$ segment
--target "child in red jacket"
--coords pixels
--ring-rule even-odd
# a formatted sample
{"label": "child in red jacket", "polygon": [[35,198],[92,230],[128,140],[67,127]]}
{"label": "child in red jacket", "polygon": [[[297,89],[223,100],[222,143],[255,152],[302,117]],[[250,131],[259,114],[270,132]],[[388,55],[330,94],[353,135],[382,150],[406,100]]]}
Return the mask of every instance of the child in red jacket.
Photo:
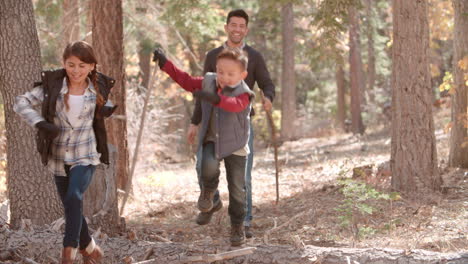
{"label": "child in red jacket", "polygon": [[218,187],[220,171],[220,161],[224,159],[229,192],[229,213],[231,221],[231,236],[230,241],[232,246],[241,246],[244,241],[243,221],[245,216],[245,175],[246,157],[250,151],[247,144],[250,132],[250,120],[251,100],[254,94],[243,80],[247,75],[247,56],[237,49],[226,49],[217,56],[216,73],[208,73],[203,77],[193,77],[174,66],[165,56],[161,50],[157,49],[154,53],[154,61],[158,61],[160,68],[165,72],[184,89],[193,93],[195,97],[202,99],[202,119],[198,146],[202,148],[202,160],[201,165],[202,189],[198,202],[198,209],[203,212],[208,212],[214,209],[221,209],[222,203],[213,204],[213,196]]}

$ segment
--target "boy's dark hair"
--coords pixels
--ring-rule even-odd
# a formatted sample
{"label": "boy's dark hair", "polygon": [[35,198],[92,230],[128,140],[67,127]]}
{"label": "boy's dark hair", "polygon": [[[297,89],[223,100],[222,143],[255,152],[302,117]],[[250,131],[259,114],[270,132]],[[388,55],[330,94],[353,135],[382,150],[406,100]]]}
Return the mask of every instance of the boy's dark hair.
{"label": "boy's dark hair", "polygon": [[233,17],[240,17],[245,19],[246,21],[246,26],[247,26],[249,21],[249,17],[247,13],[242,9],[237,9],[229,12],[227,17],[226,24],[229,24],[230,18]]}
{"label": "boy's dark hair", "polygon": [[237,48],[225,48],[219,53],[217,57],[217,61],[220,59],[230,59],[235,61],[239,63],[243,69],[243,70],[247,70],[248,60],[248,58],[246,54],[241,50]]}

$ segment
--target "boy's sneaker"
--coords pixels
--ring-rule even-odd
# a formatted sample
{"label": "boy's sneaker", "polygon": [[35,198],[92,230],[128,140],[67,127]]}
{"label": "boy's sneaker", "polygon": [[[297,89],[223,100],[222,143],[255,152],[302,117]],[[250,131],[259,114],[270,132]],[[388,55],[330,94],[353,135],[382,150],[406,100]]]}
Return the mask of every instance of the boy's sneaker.
{"label": "boy's sneaker", "polygon": [[203,189],[200,194],[198,201],[198,209],[202,212],[209,212],[213,207],[213,200],[215,192],[216,191],[207,190]]}
{"label": "boy's sneaker", "polygon": [[253,236],[253,232],[251,231],[250,226],[244,226],[245,233],[245,237],[248,238],[252,238]]}
{"label": "boy's sneaker", "polygon": [[244,232],[243,225],[241,224],[237,225],[231,225],[231,236],[230,238],[231,246],[240,246],[244,243],[245,239],[244,236]]}
{"label": "boy's sneaker", "polygon": [[218,201],[209,212],[200,212],[197,217],[196,219],[196,223],[199,225],[205,225],[209,223],[214,213],[220,210],[223,206],[222,202],[223,201],[219,200]]}

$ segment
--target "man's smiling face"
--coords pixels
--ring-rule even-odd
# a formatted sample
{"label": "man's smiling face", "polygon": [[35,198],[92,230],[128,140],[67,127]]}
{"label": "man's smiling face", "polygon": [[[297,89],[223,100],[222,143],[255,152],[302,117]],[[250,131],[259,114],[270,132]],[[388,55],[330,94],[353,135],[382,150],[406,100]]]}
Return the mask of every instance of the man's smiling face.
{"label": "man's smiling face", "polygon": [[228,44],[233,44],[236,46],[240,45],[248,32],[248,29],[247,24],[245,19],[241,17],[234,17],[236,16],[229,18],[229,23],[226,25],[224,27],[228,37]]}

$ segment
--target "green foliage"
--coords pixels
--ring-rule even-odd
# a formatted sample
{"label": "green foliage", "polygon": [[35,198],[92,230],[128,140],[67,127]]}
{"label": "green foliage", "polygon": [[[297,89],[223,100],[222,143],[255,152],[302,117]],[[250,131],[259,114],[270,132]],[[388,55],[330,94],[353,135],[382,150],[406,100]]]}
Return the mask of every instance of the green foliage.
{"label": "green foliage", "polygon": [[[271,141],[271,129],[268,123],[267,119],[260,103],[257,103],[255,107],[256,112],[255,116],[253,116],[252,122],[254,129],[255,138],[265,142],[273,143]],[[277,110],[272,111],[272,116],[277,130],[279,130],[281,125],[281,111]]]}
{"label": "green foliage", "polygon": [[57,25],[61,22],[62,12],[62,8],[63,0],[37,0],[35,6],[35,12],[38,16],[42,18],[45,23],[50,24]]}
{"label": "green foliage", "polygon": [[348,24],[348,9],[353,6],[357,9],[361,8],[360,0],[325,0],[321,1],[312,21],[313,25],[322,33],[316,37],[320,38],[318,42],[320,50],[324,51],[324,55],[334,57],[335,60],[340,61],[344,49],[341,43],[342,41],[342,34],[347,30]]}
{"label": "green foliage", "polygon": [[[157,0],[150,2],[143,2],[124,1],[124,14],[125,49],[127,64],[127,69],[132,68],[130,75],[136,75],[138,72],[138,63],[139,59],[134,55],[140,52],[149,53],[154,50],[156,43],[160,43],[166,50],[168,57],[180,67],[192,74],[197,75],[201,74],[201,70],[195,64],[202,64],[205,52],[218,45],[212,41],[223,35],[222,32],[223,26],[222,20],[224,15],[218,4],[206,0],[176,1],[167,1]],[[185,67],[184,62],[189,61],[191,68]]]}
{"label": "green foliage", "polygon": [[219,9],[218,6],[211,1],[205,0],[174,0],[172,1],[164,1],[164,11],[160,18],[168,24],[174,26],[183,33],[190,33],[191,36],[198,37],[215,37],[219,34],[218,30],[222,30],[223,21],[225,17],[223,10]]}
{"label": "green foliage", "polygon": [[143,52],[147,54],[151,54],[154,51],[155,47],[155,41],[147,37],[143,37],[145,38],[140,39],[139,45],[139,49],[143,51]]}
{"label": "green foliage", "polygon": [[314,82],[310,83],[312,84],[306,92],[306,101],[304,105],[307,113],[312,115],[317,118],[326,118],[336,110],[336,88],[334,80],[329,82],[329,74],[332,74],[332,71],[324,71],[318,72],[318,79]]}
{"label": "green foliage", "polygon": [[342,186],[340,190],[345,197],[340,206],[336,210],[341,213],[338,217],[342,226],[352,228],[357,228],[357,234],[355,233],[356,238],[375,233],[370,227],[358,227],[360,221],[358,220],[364,218],[369,215],[371,215],[379,209],[371,203],[377,200],[392,200],[399,196],[396,194],[386,194],[378,191],[370,185],[347,178],[343,178],[339,180],[339,184]]}
{"label": "green foliage", "polygon": [[[309,87],[305,108],[309,111],[329,116],[334,114],[336,110],[336,89],[335,70],[337,64],[342,64],[347,73],[348,41],[347,31],[348,27],[348,9],[353,6],[361,15],[361,52],[365,72],[369,62],[367,44],[368,46],[368,30],[372,30],[374,42],[374,49],[376,73],[374,91],[376,105],[381,105],[389,100],[390,94],[389,82],[391,74],[391,65],[390,50],[388,44],[390,40],[391,28],[391,20],[389,19],[391,8],[388,1],[379,0],[373,1],[372,13],[370,19],[365,15],[362,1],[342,0],[338,1],[324,0],[319,3],[316,9],[312,11],[309,34],[310,44],[303,45],[300,57],[308,58],[311,71],[315,78]],[[375,118],[376,115],[363,113],[363,118]],[[346,78],[350,75],[345,74]],[[366,23],[369,27],[364,26]]]}
{"label": "green foliage", "polygon": [[443,78],[443,82],[440,84],[439,89],[440,92],[450,92],[454,85],[454,83],[453,74],[450,72],[445,72],[445,74]]}
{"label": "green foliage", "polygon": [[[368,64],[368,38],[367,34],[370,29],[373,33],[376,76],[376,85],[377,93],[381,91],[388,81],[391,75],[391,62],[389,46],[390,38],[390,32],[392,25],[388,19],[390,7],[390,2],[379,0],[374,3],[371,16],[370,18],[363,16],[361,18],[367,22],[367,27],[362,27],[361,41],[364,44],[361,50],[365,69]],[[385,101],[389,98],[381,98],[380,103]]]}
{"label": "green foliage", "polygon": [[[219,4],[221,9],[225,10],[227,17],[227,13],[231,10],[238,9],[243,9],[247,11],[251,17],[249,18],[253,18],[258,15],[256,11],[257,11],[258,7],[260,1],[242,0],[226,0],[222,1],[217,1]],[[262,1],[260,2],[273,2],[270,0]],[[225,24],[225,19],[224,22]]]}
{"label": "green foliage", "polygon": [[369,227],[363,226],[365,227],[359,227],[358,232],[359,238],[361,239],[369,237],[375,234],[376,233],[376,229],[372,228],[373,227]]}
{"label": "green foliage", "polygon": [[396,226],[401,225],[402,221],[402,219],[400,218],[395,218],[397,219],[392,219],[390,222],[385,224],[384,227],[385,230],[389,231],[395,228]]}
{"label": "green foliage", "polygon": [[41,53],[41,59],[43,68],[52,68],[60,66],[61,62],[61,52],[64,47],[61,48],[60,37],[62,10],[62,0],[37,0],[34,6],[36,16],[36,24],[38,31],[38,36],[40,41]]}

